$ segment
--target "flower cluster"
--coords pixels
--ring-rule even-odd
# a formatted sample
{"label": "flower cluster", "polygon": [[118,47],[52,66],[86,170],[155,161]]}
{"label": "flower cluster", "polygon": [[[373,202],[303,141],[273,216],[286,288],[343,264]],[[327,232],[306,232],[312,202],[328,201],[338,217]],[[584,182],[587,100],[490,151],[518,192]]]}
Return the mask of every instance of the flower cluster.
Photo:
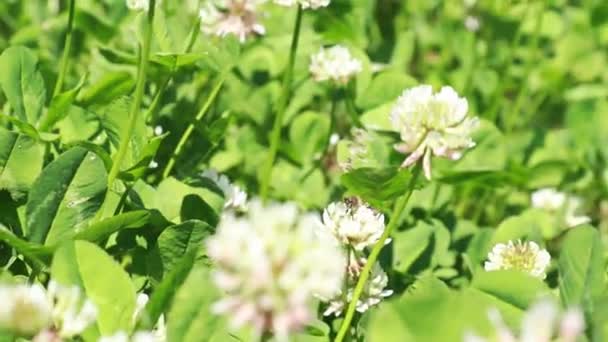
{"label": "flower cluster", "polygon": [[546,270],[549,265],[551,258],[550,254],[545,250],[540,248],[538,244],[532,241],[523,242],[518,240],[516,241],[510,241],[506,244],[502,243],[496,244],[488,255],[488,261],[486,261],[484,267],[486,271],[513,269],[522,271],[528,273],[533,276],[543,279],[546,277]]}
{"label": "flower cluster", "polygon": [[407,90],[400,96],[391,112],[390,117],[394,130],[399,132],[402,142],[395,146],[398,152],[410,154],[402,163],[402,167],[407,167],[415,163],[423,157],[423,167],[426,178],[431,180],[431,155],[457,160],[461,158],[464,150],[475,146],[470,134],[478,125],[478,118],[467,118],[468,104],[466,99],[461,97],[450,87],[442,87],[439,92],[434,94],[431,85],[422,85]]}
{"label": "flower cluster", "polygon": [[279,340],[286,340],[289,333],[300,329],[312,319],[313,315],[310,309],[310,303],[315,295],[327,298],[331,297],[340,290],[346,266],[343,252],[333,237],[318,228],[319,216],[312,214],[301,214],[294,204],[275,204],[265,205],[256,199],[250,203],[247,214],[238,217],[232,213],[228,213],[222,217],[215,235],[207,241],[207,252],[216,267],[213,273],[213,281],[224,293],[224,297],[212,307],[215,313],[228,315],[235,328],[250,323],[259,334],[272,332]]}
{"label": "flower cluster", "polygon": [[235,35],[241,42],[245,42],[247,38],[256,34],[261,35],[265,34],[265,28],[258,20],[258,6],[267,0],[227,0],[221,1],[208,0],[200,10],[199,15],[201,22],[201,29],[203,33],[223,37],[227,35]]}
{"label": "flower cluster", "polygon": [[[348,269],[345,286],[346,292],[341,291],[332,297],[320,297],[323,301],[329,304],[323,315],[329,315],[333,314],[337,316],[341,314],[346,304],[353,299],[354,290],[361,271],[367,262],[364,255],[364,249],[377,243],[385,229],[384,216],[373,209],[367,204],[356,198],[350,198],[341,202],[331,203],[325,210],[323,214],[323,230],[332,234],[343,246],[348,252]],[[356,304],[356,311],[365,312],[371,307],[378,304],[382,299],[391,295],[394,291],[385,289],[388,284],[388,278],[379,263],[375,263],[371,269],[370,280],[366,283],[363,291]]]}
{"label": "flower cluster", "polygon": [[[523,318],[519,335],[509,329],[502,319],[500,313],[496,310],[490,311],[488,315],[491,322],[495,330],[495,340],[501,342],[514,342],[518,341],[525,342],[549,342],[553,341],[568,342],[574,342],[579,340],[583,336],[585,327],[584,317],[581,311],[577,309],[570,309],[565,312],[561,312],[555,302],[549,299],[542,299],[527,310]],[[489,340],[468,332],[464,339],[465,342],[485,342]]]}
{"label": "flower cluster", "polygon": [[362,65],[360,61],[352,57],[350,52],[345,46],[337,45],[330,48],[321,48],[317,54],[312,55],[309,70],[315,80],[320,82],[330,80],[337,84],[345,85],[353,77],[362,70]]}
{"label": "flower cluster", "polygon": [[578,197],[569,195],[552,188],[543,188],[532,193],[531,197],[532,207],[545,210],[553,214],[559,215],[567,227],[572,227],[590,222],[591,219],[587,216],[578,214],[582,205],[582,199]]}
{"label": "flower cluster", "polygon": [[230,183],[229,179],[224,175],[220,174],[216,171],[212,169],[204,171],[201,175],[203,177],[209,179],[214,182],[223,193],[225,201],[224,206],[225,209],[231,209],[243,211],[246,210],[247,204],[247,193],[245,192],[239,187]]}
{"label": "flower cluster", "polygon": [[126,0],[126,4],[127,6],[130,10],[141,11],[148,11],[149,7],[149,0]]}
{"label": "flower cluster", "polygon": [[275,0],[274,2],[279,5],[287,7],[300,6],[304,9],[316,9],[329,6],[331,0]]}
{"label": "flower cluster", "polygon": [[54,281],[50,281],[46,290],[38,284],[28,285],[21,284],[17,285],[0,285],[0,327],[21,336],[34,336],[39,340],[48,340],[69,339],[79,335],[90,325],[96,321],[97,311],[91,300],[83,299],[79,287],[64,287]]}

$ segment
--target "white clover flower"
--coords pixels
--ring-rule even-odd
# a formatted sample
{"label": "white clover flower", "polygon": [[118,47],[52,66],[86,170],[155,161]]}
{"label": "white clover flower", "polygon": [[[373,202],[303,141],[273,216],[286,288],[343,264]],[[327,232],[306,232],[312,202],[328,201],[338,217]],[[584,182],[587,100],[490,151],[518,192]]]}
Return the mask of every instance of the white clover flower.
{"label": "white clover flower", "polygon": [[83,299],[80,288],[76,286],[63,286],[51,280],[49,283],[47,291],[48,300],[53,303],[52,314],[54,326],[57,331],[59,336],[63,338],[71,338],[80,334],[88,327],[95,322],[97,315],[97,310],[94,304],[89,299]]}
{"label": "white clover flower", "polygon": [[321,48],[317,54],[312,55],[309,70],[315,80],[319,82],[330,80],[338,84],[344,85],[345,84],[358,73],[362,71],[362,65],[360,61],[354,58],[346,47],[339,45],[337,45],[330,48]]}
{"label": "white clover flower", "polygon": [[32,336],[51,325],[51,316],[52,304],[47,299],[46,293],[43,287],[37,284],[30,285],[20,284],[18,285],[0,285],[0,328],[11,331],[18,335],[25,336]]}
{"label": "white clover flower", "polygon": [[229,180],[225,175],[219,174],[214,169],[210,169],[205,171],[200,175],[204,178],[207,178],[214,182],[222,191],[225,199],[224,208],[227,209],[246,210],[247,204],[247,193],[242,190],[238,186],[231,184]]}
{"label": "white clover flower", "polygon": [[590,222],[591,220],[588,216],[580,215],[579,212],[583,204],[582,199],[578,197],[569,195],[552,188],[543,188],[532,193],[531,197],[532,207],[544,210],[554,214],[562,213],[564,224],[568,227],[572,227]]}
{"label": "white clover flower", "polygon": [[265,28],[258,20],[258,6],[267,0],[226,0],[220,1],[208,0],[200,10],[199,15],[201,22],[201,29],[203,33],[210,35],[215,35],[221,37],[231,34],[238,38],[242,44],[249,37],[256,34],[261,35],[265,34]]}
{"label": "white clover flower", "polygon": [[552,299],[541,299],[530,307],[526,312],[521,323],[521,328],[519,334],[510,330],[504,322],[498,310],[494,309],[489,312],[488,316],[495,330],[494,335],[495,339],[491,340],[468,333],[464,337],[464,342],[485,342],[489,341],[508,342],[549,342],[553,341],[566,342],[574,342],[583,336],[585,326],[584,317],[581,311],[577,309],[570,309],[564,313],[560,312],[558,305]]}
{"label": "white clover flower", "polygon": [[488,255],[488,261],[485,262],[484,267],[486,271],[513,269],[525,272],[542,279],[546,277],[545,271],[549,265],[551,258],[550,254],[545,250],[540,248],[538,244],[532,241],[522,242],[518,240],[516,241],[510,241],[506,244],[502,243],[496,244]]}
{"label": "white clover flower", "polygon": [[344,171],[349,171],[353,169],[369,166],[372,164],[372,160],[371,156],[373,153],[369,146],[373,140],[372,133],[369,131],[359,128],[352,129],[352,140],[347,143],[347,155],[345,160],[338,162],[338,166]]}
{"label": "white clover flower", "polygon": [[[356,305],[356,310],[362,314],[372,307],[380,303],[383,299],[392,295],[394,290],[386,289],[388,282],[388,277],[378,262],[372,268],[369,280],[367,281],[363,291]],[[321,299],[329,304],[323,314],[325,316],[333,315],[340,316],[348,302],[352,300],[354,293],[354,289],[358,279],[358,273],[349,273],[347,296],[340,292],[333,298],[329,300]]]}
{"label": "white clover flower", "polygon": [[340,290],[345,270],[345,257],[337,241],[318,227],[319,217],[313,214],[301,214],[294,204],[271,204],[266,206],[257,200],[250,202],[249,211],[243,216],[238,217],[229,212],[222,217],[214,236],[207,240],[207,253],[214,262],[216,267],[212,275],[214,282],[224,293],[224,297],[213,306],[214,313],[227,315],[233,326],[251,325],[257,333],[271,332],[280,340],[286,340],[290,332],[299,330],[313,318],[313,314],[310,310],[310,303],[315,295],[330,298]]}
{"label": "white clover flower", "polygon": [[480,29],[481,25],[479,18],[474,16],[468,15],[465,19],[464,24],[465,28],[469,31],[472,32],[476,32]]}
{"label": "white clover flower", "polygon": [[[152,331],[142,331],[138,332],[132,336],[131,340],[143,342],[148,341],[162,342],[166,341],[166,327],[164,315],[161,313],[155,327]],[[135,309],[133,315],[133,324],[135,324],[142,314],[149,300],[149,296],[144,293],[139,293],[136,299]],[[116,334],[105,338],[111,342],[113,337],[117,340],[123,338],[129,338],[127,334],[123,332],[119,332]]]}
{"label": "white clover flower", "polygon": [[127,6],[130,10],[141,11],[148,11],[149,7],[149,0],[126,0],[126,4]]}
{"label": "white clover flower", "polygon": [[361,251],[365,248],[374,245],[380,238],[385,229],[384,218],[382,214],[377,212],[367,204],[362,202],[356,198],[352,198],[341,202],[336,202],[332,203],[324,210],[322,218],[323,226],[338,240],[344,244],[352,247],[357,251]]}
{"label": "white clover flower", "polygon": [[286,7],[292,7],[298,5],[305,9],[317,9],[329,6],[331,0],[273,0],[277,4]]}
{"label": "white clover flower", "polygon": [[468,105],[467,100],[458,96],[452,87],[442,87],[438,93],[433,94],[432,85],[422,85],[404,91],[391,111],[390,118],[394,129],[400,133],[402,142],[395,146],[396,150],[402,153],[410,153],[401,166],[407,167],[415,163],[423,157],[423,167],[426,178],[431,180],[431,155],[457,160],[462,157],[463,150],[476,146],[471,138],[471,134],[478,124],[478,118],[467,118]]}

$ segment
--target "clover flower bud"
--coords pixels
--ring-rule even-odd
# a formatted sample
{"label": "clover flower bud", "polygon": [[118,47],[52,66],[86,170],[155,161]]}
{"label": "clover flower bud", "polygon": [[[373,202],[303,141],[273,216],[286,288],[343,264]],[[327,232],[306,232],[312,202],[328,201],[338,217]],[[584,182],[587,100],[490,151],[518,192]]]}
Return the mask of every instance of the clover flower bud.
{"label": "clover flower bud", "polygon": [[340,290],[345,270],[345,258],[343,252],[335,238],[319,227],[320,219],[317,215],[301,213],[294,204],[275,204],[265,205],[257,199],[250,203],[247,213],[238,217],[230,212],[222,216],[215,235],[206,241],[207,253],[216,266],[212,274],[213,281],[224,294],[223,298],[214,304],[212,310],[217,314],[226,314],[235,328],[250,324],[258,334],[271,333],[279,340],[286,340],[290,333],[301,329],[312,319],[313,314],[310,310],[310,304],[315,295],[330,298]]}
{"label": "clover flower bud", "polygon": [[52,304],[47,299],[45,291],[43,287],[37,284],[30,285],[20,284],[18,285],[0,285],[0,324],[0,328],[13,332],[18,335],[23,336],[32,336],[51,325],[51,316]]}
{"label": "clover flower bud", "polygon": [[431,155],[456,160],[461,158],[464,150],[474,147],[475,143],[471,138],[471,134],[478,125],[478,118],[467,118],[468,105],[467,100],[458,96],[454,89],[450,87],[442,87],[438,93],[433,94],[433,88],[429,85],[421,85],[404,91],[397,101],[390,114],[391,122],[394,130],[399,132],[402,142],[395,146],[396,150],[402,153],[410,153],[401,166],[406,168],[416,163],[422,157],[425,177],[430,180],[432,175],[431,166]]}
{"label": "clover flower bud", "polygon": [[225,201],[224,206],[225,209],[233,209],[242,211],[246,210],[247,204],[247,193],[240,189],[241,188],[230,183],[229,179],[224,175],[220,174],[216,171],[212,169],[204,171],[201,175],[203,177],[209,179],[214,182],[223,193]]}
{"label": "clover flower bud", "polygon": [[560,214],[566,227],[572,227],[590,222],[592,220],[588,216],[579,214],[581,208],[583,204],[582,199],[578,197],[569,195],[551,188],[543,188],[532,193],[531,197],[532,207],[544,210],[554,214]]}
{"label": "clover flower bud", "polygon": [[337,45],[330,48],[321,48],[317,54],[312,55],[309,70],[315,80],[319,82],[330,80],[337,84],[343,85],[347,84],[349,80],[362,70],[362,65],[360,61],[354,58],[346,47],[339,45]]}
{"label": "clover flower bud", "polygon": [[258,20],[258,5],[267,0],[236,0],[216,1],[208,0],[199,11],[199,15],[201,22],[201,29],[203,33],[210,35],[215,35],[220,37],[224,37],[228,35],[234,35],[239,39],[241,43],[245,42],[247,38],[256,34],[261,35],[265,34],[265,28]]}
{"label": "clover flower bud", "polygon": [[380,238],[385,229],[384,218],[382,214],[377,212],[367,204],[356,198],[352,198],[341,202],[336,202],[332,203],[324,210],[322,218],[323,226],[338,240],[344,244],[352,247],[357,251],[361,251],[365,248],[374,245]]}
{"label": "clover flower bud", "polygon": [[317,9],[329,6],[331,0],[274,0],[275,4],[286,7],[292,7],[297,5],[302,7],[304,9]]}
{"label": "clover flower bud", "polygon": [[506,244],[502,243],[496,244],[488,255],[488,261],[486,261],[484,267],[486,271],[513,269],[522,271],[528,273],[533,276],[543,279],[546,277],[546,270],[549,265],[551,258],[549,253],[545,250],[540,248],[538,244],[532,241],[524,242],[518,241],[510,241]]}

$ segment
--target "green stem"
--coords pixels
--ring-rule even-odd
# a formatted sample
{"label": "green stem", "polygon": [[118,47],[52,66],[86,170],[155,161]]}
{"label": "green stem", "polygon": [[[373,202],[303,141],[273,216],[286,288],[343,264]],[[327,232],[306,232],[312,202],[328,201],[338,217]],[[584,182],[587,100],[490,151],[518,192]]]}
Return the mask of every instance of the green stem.
{"label": "green stem", "polygon": [[340,329],[334,342],[342,342],[348,332],[350,325],[355,313],[357,303],[363,292],[366,283],[369,277],[372,268],[376,262],[383,247],[386,241],[398,224],[405,208],[415,188],[415,184],[420,172],[420,167],[418,164],[414,169],[408,187],[407,193],[397,200],[389,223],[378,241],[374,246],[361,273],[356,285],[351,302],[350,302]]}
{"label": "green stem", "polygon": [[169,176],[173,168],[178,157],[181,153],[186,143],[193,131],[196,125],[204,116],[217,96],[225,80],[225,76],[221,75],[219,79],[213,89],[203,106],[196,116],[194,121],[190,123],[182,135],[178,143],[174,153],[172,155],[163,173],[163,179]]}
{"label": "green stem", "polygon": [[345,104],[347,109],[347,113],[348,113],[354,126],[358,127],[362,127],[361,120],[360,122],[359,116],[354,103],[355,92],[354,83],[352,82],[345,88]]}
{"label": "green stem", "polygon": [[277,153],[280,141],[282,124],[289,98],[292,80],[296,54],[298,46],[302,17],[302,8],[298,6],[293,34],[291,43],[290,52],[287,68],[283,79],[282,92],[277,105],[277,112],[271,134],[269,154],[265,164],[262,167],[262,171],[260,175],[260,195],[263,200],[266,200],[268,196],[272,170]]}
{"label": "green stem", "polygon": [[156,0],[151,0],[149,4],[148,17],[148,21],[145,27],[145,33],[142,50],[139,63],[136,86],[134,100],[131,109],[128,124],[122,132],[121,139],[118,150],[113,160],[113,164],[108,176],[108,189],[112,188],[117,177],[125,157],[135,128],[140,115],[141,104],[144,92],[150,49],[153,23],[155,11],[155,4]]}
{"label": "green stem", "polygon": [[68,67],[70,50],[71,50],[73,29],[74,25],[75,10],[75,6],[76,0],[70,0],[69,6],[69,10],[68,23],[63,52],[62,56],[61,67],[55,87],[53,94],[53,97],[56,97],[62,90],[66,72]]}

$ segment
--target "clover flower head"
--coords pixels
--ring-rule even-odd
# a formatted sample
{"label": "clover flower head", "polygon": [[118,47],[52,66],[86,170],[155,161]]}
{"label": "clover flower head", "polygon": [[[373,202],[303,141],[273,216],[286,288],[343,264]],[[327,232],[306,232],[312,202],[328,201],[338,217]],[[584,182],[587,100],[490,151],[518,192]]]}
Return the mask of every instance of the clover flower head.
{"label": "clover flower head", "polygon": [[467,30],[471,32],[476,32],[480,29],[481,25],[479,18],[475,16],[470,15],[465,18],[464,25]]}
{"label": "clover flower head", "polygon": [[[394,290],[386,289],[388,282],[388,277],[378,262],[372,267],[369,280],[366,283],[362,294],[356,304],[356,310],[362,314],[372,307],[380,303],[383,299],[392,295]],[[327,300],[322,298],[321,299],[329,304],[323,314],[325,316],[335,315],[340,317],[347,303],[351,301],[354,295],[354,291],[358,278],[358,273],[349,273],[348,284],[348,288],[346,296],[341,292],[331,299]],[[358,259],[364,263],[366,259]]]}
{"label": "clover flower head", "polygon": [[[521,323],[520,331],[518,333],[510,330],[504,322],[498,310],[493,309],[488,312],[488,316],[494,328],[494,336],[496,341],[503,342],[549,342],[553,341],[568,342],[575,342],[583,335],[585,327],[584,317],[581,311],[576,308],[561,312],[557,304],[551,299],[543,298],[532,305],[525,313]],[[468,333],[463,340],[466,342],[486,342],[489,340],[471,333]]]}
{"label": "clover flower head", "polygon": [[51,315],[52,305],[47,299],[46,293],[43,287],[37,284],[30,285],[20,284],[18,285],[0,285],[0,316],[0,327],[13,332],[18,335],[25,336],[32,336],[51,325]]}
{"label": "clover flower head", "polygon": [[358,73],[362,71],[362,65],[360,61],[354,58],[346,47],[340,45],[336,45],[329,48],[321,48],[317,54],[312,55],[309,70],[315,80],[319,82],[330,80],[338,84],[344,85],[345,84]]}
{"label": "clover flower head", "polygon": [[371,156],[373,152],[369,146],[373,139],[371,132],[360,128],[356,128],[352,130],[352,140],[347,142],[347,155],[345,160],[339,162],[339,167],[344,171],[348,171],[357,168],[369,166],[373,163]]}
{"label": "clover flower head", "polygon": [[219,174],[216,170],[210,169],[205,171],[200,175],[204,178],[207,178],[214,182],[219,188],[223,193],[225,200],[224,205],[224,209],[246,210],[247,204],[247,193],[245,192],[239,187],[230,183],[229,179],[225,175]]}
{"label": "clover flower head", "polygon": [[213,280],[217,287],[224,292],[224,297],[213,305],[213,312],[228,315],[233,326],[251,325],[257,333],[271,332],[280,340],[285,340],[291,332],[301,329],[313,317],[309,305],[314,296],[331,297],[340,290],[345,269],[345,258],[341,248],[335,238],[321,229],[318,215],[301,213],[294,204],[276,204],[265,205],[258,200],[253,200],[245,214],[239,217],[230,212],[222,216],[215,235],[206,241],[207,253],[216,266],[212,274]]}
{"label": "clover flower head", "polygon": [[127,6],[130,10],[141,11],[148,11],[149,7],[149,0],[126,0],[126,4]]}
{"label": "clover flower head", "polygon": [[367,204],[356,198],[351,198],[344,201],[331,203],[324,211],[322,218],[323,226],[338,240],[344,244],[352,247],[357,251],[361,251],[365,248],[374,245],[380,238],[385,229],[384,216],[376,211]]}
{"label": "clover flower head", "polygon": [[468,104],[467,99],[459,97],[455,90],[449,86],[441,88],[438,93],[434,93],[431,85],[421,85],[404,91],[397,101],[390,114],[391,122],[394,130],[399,132],[402,142],[395,146],[396,150],[402,153],[410,153],[401,166],[406,168],[416,163],[419,159],[423,157],[423,167],[426,178],[431,180],[431,155],[456,160],[461,158],[464,150],[474,147],[476,143],[471,139],[471,134],[478,125],[478,118],[467,118]]}
{"label": "clover flower head", "polygon": [[63,286],[54,281],[50,281],[47,290],[48,299],[53,305],[52,312],[53,322],[59,336],[63,338],[71,338],[80,334],[87,328],[94,323],[97,317],[97,310],[94,304],[88,299],[83,298],[80,288],[76,286]]}
{"label": "clover flower head", "polygon": [[258,20],[258,5],[267,0],[226,0],[220,1],[208,0],[199,11],[199,15],[201,22],[201,29],[203,33],[210,35],[215,35],[220,37],[224,37],[228,35],[234,35],[239,39],[241,43],[245,42],[247,38],[256,34],[261,35],[265,34],[265,28]]}
{"label": "clover flower head", "polygon": [[592,220],[587,216],[579,214],[579,213],[584,201],[579,197],[570,195],[552,188],[543,188],[532,193],[531,197],[532,207],[541,209],[549,212],[553,214],[562,214],[564,223],[568,227],[572,227],[589,222]]}
{"label": "clover flower head", "polygon": [[532,241],[523,242],[518,240],[516,241],[510,241],[506,244],[502,243],[496,244],[488,255],[488,261],[485,262],[484,267],[486,271],[513,269],[522,271],[528,273],[533,276],[543,279],[546,277],[546,270],[549,265],[551,259],[550,254],[536,243]]}
{"label": "clover flower head", "polygon": [[329,6],[331,0],[274,0],[275,4],[286,7],[292,7],[297,5],[302,7],[304,9],[313,9],[313,10]]}

